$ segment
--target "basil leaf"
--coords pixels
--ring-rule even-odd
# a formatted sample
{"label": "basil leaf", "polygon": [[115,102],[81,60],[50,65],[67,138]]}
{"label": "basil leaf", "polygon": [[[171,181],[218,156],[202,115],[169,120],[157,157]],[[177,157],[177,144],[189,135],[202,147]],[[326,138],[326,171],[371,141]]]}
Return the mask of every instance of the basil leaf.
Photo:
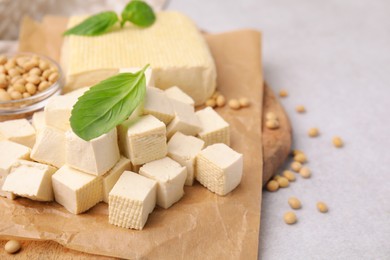
{"label": "basil leaf", "polygon": [[122,26],[128,21],[140,27],[146,27],[150,26],[155,22],[156,18],[152,8],[145,2],[140,0],[134,0],[129,3],[126,6],[122,13],[122,17],[121,26]]}
{"label": "basil leaf", "polygon": [[90,88],[84,95],[80,97],[72,109],[70,121],[71,126],[74,133],[84,140],[88,141],[108,132],[127,119],[143,100],[146,92],[146,79],[144,73],[149,64],[141,70],[136,73],[122,73],[104,80]]}
{"label": "basil leaf", "polygon": [[64,35],[74,35],[93,36],[100,35],[106,32],[114,25],[119,21],[118,17],[116,13],[112,11],[108,11],[106,12],[102,12],[98,14],[92,16],[88,18],[79,24],[69,29],[62,34]]}

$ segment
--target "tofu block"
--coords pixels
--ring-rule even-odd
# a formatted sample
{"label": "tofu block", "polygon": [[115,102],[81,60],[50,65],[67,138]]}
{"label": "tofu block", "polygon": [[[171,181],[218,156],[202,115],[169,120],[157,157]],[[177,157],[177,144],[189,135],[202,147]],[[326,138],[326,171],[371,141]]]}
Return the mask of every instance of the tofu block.
{"label": "tofu block", "polygon": [[166,124],[169,124],[175,116],[173,108],[171,103],[169,99],[166,95],[164,91],[153,87],[146,87],[146,94],[144,103],[143,108],[143,115],[153,115],[158,119]]}
{"label": "tofu block", "polygon": [[69,120],[71,116],[71,112],[73,107],[77,101],[79,96],[79,92],[77,95],[63,95],[51,97],[48,102],[44,109],[45,119],[46,125],[51,126],[60,130],[65,131],[71,130],[70,122]]}
{"label": "tofu block", "polygon": [[103,191],[102,178],[99,176],[94,176],[77,170],[66,165],[64,165],[52,176],[52,180],[55,200],[73,214],[79,214],[84,212],[91,208],[103,199]]}
{"label": "tofu block", "polygon": [[192,136],[188,136],[181,133],[177,131],[168,142],[168,156],[177,162],[181,165],[186,167],[187,171],[187,175],[185,185],[192,187],[195,176],[195,159],[199,152],[203,149],[204,145],[204,141],[198,138]]}
{"label": "tofu block", "polygon": [[15,198],[14,194],[2,190],[2,187],[6,178],[8,175],[13,164],[17,162],[19,159],[23,159],[28,160],[30,156],[31,149],[26,146],[6,140],[4,141],[0,141],[0,196],[10,198],[11,200]]}
{"label": "tofu block", "polygon": [[107,172],[118,162],[120,155],[117,140],[117,131],[115,127],[113,130],[89,141],[83,140],[71,131],[66,132],[66,163],[70,166],[81,171],[94,175],[101,175]]}
{"label": "tofu block", "polygon": [[183,197],[184,193],[183,187],[187,176],[186,167],[181,166],[180,164],[168,157],[144,164],[140,169],[139,174],[153,180],[157,181],[157,205],[165,209],[169,208]]}
{"label": "tofu block", "polygon": [[55,128],[49,126],[45,126],[38,132],[37,136],[36,141],[31,153],[31,159],[41,163],[49,164],[58,168],[62,167],[65,163],[66,159],[65,150],[65,132]]}
{"label": "tofu block", "polygon": [[121,157],[120,159],[112,169],[102,176],[103,184],[103,201],[108,204],[109,198],[109,193],[112,189],[118,180],[121,175],[125,170],[129,171],[131,168],[131,164],[130,160],[122,156]]}
{"label": "tofu block", "polygon": [[45,118],[44,111],[38,111],[33,114],[31,122],[32,122],[32,126],[33,126],[36,132],[37,132],[43,128],[46,124],[45,122]]}
{"label": "tofu block", "polygon": [[175,100],[171,100],[174,109],[175,115],[174,119],[171,121],[167,127],[167,135],[168,139],[174,134],[179,131],[187,135],[196,135],[202,130],[200,122],[195,113],[193,106]]}
{"label": "tofu block", "polygon": [[19,196],[29,198],[33,200],[42,201],[53,201],[52,176],[57,169],[54,167],[47,165],[24,160],[19,160],[18,162],[14,163],[3,185],[3,190],[10,192]]}
{"label": "tofu block", "polygon": [[[170,11],[168,12],[158,12],[156,22],[148,28],[139,28],[127,23],[123,29],[111,31],[98,37],[83,37],[71,35],[64,38],[61,53],[61,63],[66,79],[65,92],[81,87],[94,85],[104,79],[117,74],[120,68],[142,67],[151,63],[155,80],[155,86],[164,90],[175,85],[179,86],[194,99],[198,105],[204,103],[214,92],[216,85],[216,69],[215,64],[205,39],[196,26],[189,18],[180,13]],[[72,16],[68,22],[68,29],[85,20],[89,16]]]}
{"label": "tofu block", "polygon": [[229,125],[215,110],[210,107],[207,107],[203,109],[196,112],[196,114],[201,123],[202,130],[198,134],[201,139],[205,141],[205,146],[208,146],[212,144],[219,143],[223,143],[229,146],[230,144],[230,132]]}
{"label": "tofu block", "polygon": [[196,178],[200,183],[211,191],[219,195],[223,196],[235,189],[241,181],[243,170],[243,158],[242,154],[236,152],[226,145],[224,144],[215,144],[209,146],[200,152],[196,158]]}
{"label": "tofu block", "polygon": [[35,134],[36,134],[35,130],[29,122],[25,119],[18,119],[14,120],[11,120],[3,122],[0,122],[0,141],[3,140],[7,140],[21,144],[26,146],[32,148],[35,142]]}
{"label": "tofu block", "polygon": [[128,120],[118,126],[119,141],[119,145],[123,154],[130,159],[133,165],[139,165],[165,157],[167,153],[166,134],[166,129],[165,124],[151,115],[148,115],[137,118],[136,120]]}
{"label": "tofu block", "polygon": [[130,171],[125,171],[121,176],[109,194],[109,223],[121,227],[142,230],[146,223],[148,217],[155,207],[156,203],[156,197],[157,183],[153,180],[149,179]]}
{"label": "tofu block", "polygon": [[193,99],[179,88],[180,87],[174,86],[165,90],[165,92],[168,97],[168,98],[176,100],[187,104],[193,106],[195,105],[195,103]]}
{"label": "tofu block", "polygon": [[[146,86],[149,87],[150,85],[150,87],[154,86],[154,76],[151,68],[150,67],[146,69],[144,73],[145,74],[146,82]],[[121,68],[119,71],[119,73],[126,73],[130,72],[131,73],[135,73],[141,70],[143,68],[139,67],[133,67],[131,68]]]}

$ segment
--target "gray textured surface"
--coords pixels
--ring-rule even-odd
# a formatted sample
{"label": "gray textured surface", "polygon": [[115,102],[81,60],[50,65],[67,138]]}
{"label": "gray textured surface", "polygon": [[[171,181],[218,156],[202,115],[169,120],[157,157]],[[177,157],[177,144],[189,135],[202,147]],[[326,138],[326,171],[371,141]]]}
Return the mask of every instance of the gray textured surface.
{"label": "gray textured surface", "polygon": [[[334,0],[323,1],[315,0],[284,0],[262,1],[250,0],[238,1],[228,0],[222,1],[172,0],[168,8],[179,10],[192,17],[201,28],[211,32],[219,32],[246,27],[259,29],[263,32],[265,77],[275,91],[283,88],[289,90],[290,96],[282,101],[291,119],[294,131],[294,147],[306,152],[313,175],[309,180],[299,179],[288,188],[273,194],[264,192],[261,224],[260,259],[390,259],[390,114],[390,1],[384,0],[378,1]],[[284,224],[282,218],[284,212],[288,210],[287,200],[289,196],[298,196],[304,207],[296,212],[300,222],[292,226]],[[328,203],[330,210],[328,214],[319,214],[314,206],[319,199]],[[342,149],[336,149],[330,144],[333,135],[340,135],[347,145]],[[322,134],[316,139],[308,138],[306,132],[309,127],[318,127]],[[304,104],[309,112],[303,115],[298,114],[293,110],[297,104]]]}

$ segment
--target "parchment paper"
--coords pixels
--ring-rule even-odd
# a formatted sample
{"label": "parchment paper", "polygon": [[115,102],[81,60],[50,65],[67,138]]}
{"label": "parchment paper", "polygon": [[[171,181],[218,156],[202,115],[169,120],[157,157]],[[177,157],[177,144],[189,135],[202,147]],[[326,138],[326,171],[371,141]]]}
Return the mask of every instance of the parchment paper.
{"label": "parchment paper", "polygon": [[[108,206],[102,202],[82,215],[73,215],[56,203],[41,203],[22,198],[12,201],[0,197],[0,238],[9,238],[13,237],[43,240],[54,240],[69,248],[90,253],[133,259],[137,258],[180,259],[257,259],[260,222],[260,214],[262,178],[261,110],[262,106],[263,81],[260,54],[260,33],[251,29],[221,34],[205,36],[217,64],[218,78],[218,88],[227,98],[243,96],[248,97],[252,103],[250,108],[234,111],[227,108],[217,110],[231,125],[232,148],[244,154],[244,172],[241,184],[232,192],[224,197],[216,195],[197,183],[192,187],[185,187],[185,196],[167,211],[157,207],[150,216],[144,229],[140,231],[124,229],[108,224]],[[61,35],[67,19],[55,17],[46,17],[41,24],[26,19],[22,27],[20,39],[20,50],[41,53],[58,60],[61,41]]]}

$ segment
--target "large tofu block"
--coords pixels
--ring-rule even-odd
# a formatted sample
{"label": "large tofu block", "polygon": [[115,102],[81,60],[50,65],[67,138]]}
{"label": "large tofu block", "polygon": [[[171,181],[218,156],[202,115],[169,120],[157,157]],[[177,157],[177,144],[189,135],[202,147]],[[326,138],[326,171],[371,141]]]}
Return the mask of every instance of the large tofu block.
{"label": "large tofu block", "polygon": [[196,114],[201,123],[202,130],[198,134],[201,139],[205,141],[205,146],[217,143],[223,143],[229,146],[230,144],[230,132],[229,125],[215,110],[210,107],[207,107],[203,109],[196,112]]}
{"label": "large tofu block", "polygon": [[3,140],[7,140],[15,142],[29,147],[32,148],[35,142],[35,130],[31,125],[26,119],[17,119],[15,120],[11,120],[3,122],[0,123],[0,141]]}
{"label": "large tofu block", "polygon": [[192,136],[188,136],[178,132],[172,136],[168,143],[168,156],[177,162],[181,165],[186,167],[187,171],[187,175],[185,185],[192,187],[195,176],[195,159],[199,152],[203,149],[204,145],[204,141],[198,138]]}
{"label": "large tofu block", "polygon": [[64,165],[52,176],[52,180],[55,200],[73,214],[79,214],[84,212],[91,208],[103,199],[103,193],[102,178],[99,176],[94,176],[77,170],[66,165]]}
{"label": "large tofu block", "polygon": [[112,169],[102,176],[103,182],[103,201],[108,204],[109,198],[109,193],[112,189],[118,180],[121,175],[125,170],[129,171],[131,168],[131,164],[130,160],[122,156],[121,157],[120,159]]}
{"label": "large tofu block", "polygon": [[158,119],[166,124],[169,124],[175,116],[173,108],[169,99],[166,95],[164,91],[154,87],[146,87],[146,94],[144,103],[143,108],[143,114],[147,116],[149,114],[154,116]]}
{"label": "large tofu block", "polygon": [[[149,63],[153,69],[156,87],[165,89],[175,85],[179,86],[195,100],[196,104],[202,104],[214,92],[216,85],[216,68],[208,46],[195,24],[187,17],[177,12],[157,12],[157,20],[153,25],[147,28],[138,28],[127,23],[122,30],[115,30],[97,37],[83,37],[70,35],[64,38],[61,54],[61,64],[65,72],[66,82],[65,91],[85,86],[93,85],[108,77],[118,74],[119,68],[142,67]],[[85,20],[88,16],[77,16],[69,18],[68,29]]]}
{"label": "large tofu block", "polygon": [[174,119],[171,121],[167,127],[167,135],[168,139],[174,134],[179,131],[187,135],[197,135],[202,129],[201,124],[195,113],[193,106],[171,99],[172,104],[174,109],[175,115]]}
{"label": "large tofu block", "polygon": [[108,171],[116,164],[120,157],[120,155],[117,140],[117,131],[115,127],[113,130],[89,141],[83,140],[71,131],[66,132],[66,163],[70,166],[84,172],[95,175],[102,175]]}
{"label": "large tofu block", "polygon": [[10,171],[10,173],[7,177],[3,185],[3,190],[10,192],[19,196],[29,198],[33,200],[42,201],[53,201],[52,176],[57,169],[51,166],[33,162],[24,160],[20,160],[14,164]]}
{"label": "large tofu block", "polygon": [[156,197],[157,183],[153,180],[149,179],[130,171],[125,171],[121,176],[109,194],[109,223],[121,227],[142,230],[146,222],[149,215],[155,207],[156,203]]}
{"label": "large tofu block", "polygon": [[[146,81],[146,86],[154,86],[154,77],[152,69],[149,66],[145,71],[144,73]],[[119,73],[135,73],[141,70],[143,68],[141,67],[134,67],[130,68],[121,68],[119,71]]]}
{"label": "large tofu block", "polygon": [[183,187],[187,176],[186,168],[180,165],[180,164],[168,157],[150,162],[145,164],[140,168],[139,173],[141,175],[154,180],[158,183],[157,188],[157,205],[165,209],[169,208],[183,197],[184,193]]}
{"label": "large tofu block", "polygon": [[241,181],[243,169],[243,156],[224,144],[215,144],[209,146],[200,152],[196,158],[196,178],[200,183],[211,191],[219,195],[223,196],[230,192],[238,186]]}
{"label": "large tofu block", "polygon": [[40,131],[46,124],[45,121],[45,116],[44,111],[38,111],[33,114],[31,122],[36,132]]}
{"label": "large tofu block", "polygon": [[133,165],[139,165],[165,157],[167,153],[166,134],[166,129],[165,124],[151,115],[146,115],[133,120],[128,120],[118,126],[119,141],[119,145],[123,154],[130,159]]}
{"label": "large tofu block", "polygon": [[12,199],[16,197],[12,193],[2,190],[2,187],[6,178],[8,175],[13,164],[17,162],[19,159],[23,159],[28,160],[30,157],[31,148],[27,147],[20,144],[6,140],[4,141],[0,141],[0,196],[5,197]]}
{"label": "large tofu block", "polygon": [[65,132],[55,128],[49,126],[45,126],[38,132],[37,136],[36,141],[31,153],[31,158],[38,162],[52,165],[58,168],[62,167],[65,163],[66,158],[65,153]]}
{"label": "large tofu block", "polygon": [[165,92],[168,97],[168,98],[176,100],[187,104],[193,106],[195,105],[195,103],[193,99],[179,88],[180,87],[174,86],[165,90]]}

